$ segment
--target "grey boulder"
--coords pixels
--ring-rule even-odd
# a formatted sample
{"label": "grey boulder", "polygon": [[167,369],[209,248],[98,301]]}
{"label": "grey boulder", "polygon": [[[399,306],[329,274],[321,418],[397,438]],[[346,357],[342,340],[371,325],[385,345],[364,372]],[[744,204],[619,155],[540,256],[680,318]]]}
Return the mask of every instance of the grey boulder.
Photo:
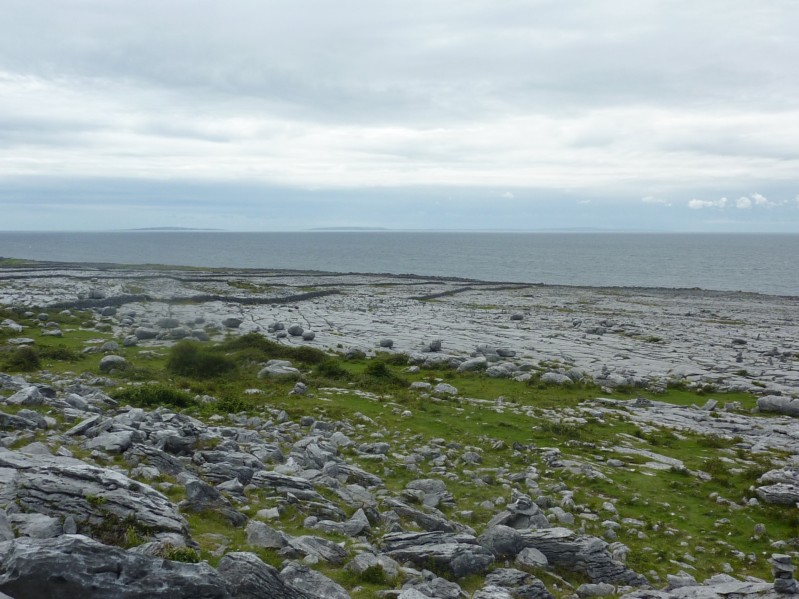
{"label": "grey boulder", "polygon": [[106,373],[116,369],[117,370],[122,370],[127,368],[128,364],[125,358],[121,356],[111,354],[103,357],[100,361],[99,367],[100,371]]}
{"label": "grey boulder", "polygon": [[390,533],[384,536],[383,543],[386,554],[398,561],[410,561],[418,567],[428,568],[432,565],[450,573],[457,578],[485,572],[494,560],[493,554],[487,549],[479,545],[474,536],[465,534],[454,534],[442,532],[423,532],[421,533]]}
{"label": "grey boulder", "polygon": [[233,552],[225,555],[220,561],[217,570],[220,577],[226,581],[231,599],[312,599],[320,595],[308,594],[285,583],[275,568],[266,564],[253,553],[241,552]]}
{"label": "grey boulder", "polygon": [[525,546],[536,548],[545,555],[550,565],[564,568],[585,574],[594,583],[604,582],[635,586],[641,586],[648,583],[644,577],[613,558],[605,541],[596,537],[582,536],[568,529],[562,528],[521,531]]}
{"label": "grey boulder", "polygon": [[757,406],[760,411],[767,412],[772,412],[792,416],[799,416],[799,399],[793,399],[786,396],[769,395],[758,398],[757,402]]}
{"label": "grey boulder", "polygon": [[0,505],[15,502],[25,510],[58,518],[71,515],[76,522],[89,527],[102,526],[110,517],[122,521],[128,520],[155,532],[187,533],[187,523],[167,498],[149,486],[130,479],[119,472],[90,465],[76,459],[58,456],[37,455],[32,456],[2,449],[0,453]]}
{"label": "grey boulder", "polygon": [[350,596],[344,588],[323,574],[304,566],[294,563],[290,564],[279,573],[285,583],[299,590],[316,597],[323,597],[326,599],[350,599]]}
{"label": "grey boulder", "polygon": [[223,579],[208,564],[187,564],[170,561],[105,545],[81,535],[66,535],[51,539],[20,538],[0,544],[0,590],[16,599],[104,599],[110,597],[118,599],[164,596],[179,599],[227,599],[231,596]]}

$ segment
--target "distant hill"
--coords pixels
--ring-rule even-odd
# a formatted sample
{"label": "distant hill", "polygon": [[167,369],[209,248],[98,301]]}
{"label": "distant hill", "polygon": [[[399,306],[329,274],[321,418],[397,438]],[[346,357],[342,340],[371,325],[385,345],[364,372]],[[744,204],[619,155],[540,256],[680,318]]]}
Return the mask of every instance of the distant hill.
{"label": "distant hill", "polygon": [[143,231],[141,232],[149,231],[166,232],[189,231],[223,231],[223,229],[207,228],[197,228],[175,227],[146,227],[144,228],[122,229],[125,231]]}
{"label": "distant hill", "polygon": [[391,229],[380,227],[324,227],[322,228],[317,228],[309,229],[312,231],[387,231]]}

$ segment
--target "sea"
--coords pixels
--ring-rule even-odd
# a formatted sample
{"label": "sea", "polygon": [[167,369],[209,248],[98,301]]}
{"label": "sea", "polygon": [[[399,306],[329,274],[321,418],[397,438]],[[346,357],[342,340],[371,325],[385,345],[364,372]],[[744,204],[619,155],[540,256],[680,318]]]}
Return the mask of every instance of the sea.
{"label": "sea", "polygon": [[799,234],[662,234],[640,233],[548,233],[347,231],[267,232],[128,231],[120,232],[0,232],[0,257],[51,261],[305,270],[356,273],[385,273],[467,278],[488,281],[607,287],[699,288],[709,290],[738,291],[799,297]]}

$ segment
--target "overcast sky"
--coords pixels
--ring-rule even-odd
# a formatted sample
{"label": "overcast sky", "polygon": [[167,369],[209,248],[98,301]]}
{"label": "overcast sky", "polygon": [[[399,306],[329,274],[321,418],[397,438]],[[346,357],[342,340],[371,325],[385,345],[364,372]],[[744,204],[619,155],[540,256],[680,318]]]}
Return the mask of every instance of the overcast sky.
{"label": "overcast sky", "polygon": [[539,229],[577,227],[646,230],[799,232],[799,3],[795,0],[500,0],[226,0],[3,0],[0,9],[0,230],[83,230],[170,226],[251,230],[287,230],[340,226],[369,226],[408,229],[445,228]]}

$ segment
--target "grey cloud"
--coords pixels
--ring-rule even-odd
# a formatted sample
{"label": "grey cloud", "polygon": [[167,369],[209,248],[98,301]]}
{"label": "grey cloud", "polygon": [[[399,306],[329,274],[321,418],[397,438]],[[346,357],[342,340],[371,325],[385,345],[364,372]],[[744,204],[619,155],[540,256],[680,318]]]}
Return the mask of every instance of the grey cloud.
{"label": "grey cloud", "polygon": [[229,3],[143,0],[133,3],[24,2],[12,0],[6,8],[7,32],[0,42],[3,67],[46,74],[53,69],[78,76],[128,78],[158,87],[183,88],[203,102],[230,95],[247,98],[279,113],[325,120],[360,122],[446,120],[538,110],[566,111],[590,106],[647,103],[698,106],[709,102],[755,106],[790,105],[799,84],[785,80],[784,74],[799,55],[799,42],[792,34],[789,5],[778,1],[766,7],[754,0],[658,3],[654,1],[614,3],[595,1],[573,5],[551,2],[408,2],[404,3],[235,1]]}
{"label": "grey cloud", "polygon": [[757,206],[752,190],[759,189],[777,214],[796,193],[799,165],[799,79],[793,76],[799,57],[798,17],[793,0],[637,0],[566,2],[550,0],[410,0],[406,2],[245,0],[139,0],[130,3],[99,0],[4,0],[0,34],[0,159],[3,165],[0,207],[34,205],[57,201],[98,213],[122,210],[162,216],[197,209],[197,217],[249,224],[294,202],[300,218],[324,214],[328,222],[357,219],[374,204],[382,210],[373,217],[421,226],[426,212],[443,224],[444,214],[424,202],[442,201],[453,224],[514,222],[518,214],[535,223],[539,206],[555,220],[569,214],[549,201],[580,207],[578,218],[602,220],[617,200],[635,208],[614,218],[631,226],[642,227],[635,214],[659,214],[657,223],[698,222],[686,202],[746,198]]}

